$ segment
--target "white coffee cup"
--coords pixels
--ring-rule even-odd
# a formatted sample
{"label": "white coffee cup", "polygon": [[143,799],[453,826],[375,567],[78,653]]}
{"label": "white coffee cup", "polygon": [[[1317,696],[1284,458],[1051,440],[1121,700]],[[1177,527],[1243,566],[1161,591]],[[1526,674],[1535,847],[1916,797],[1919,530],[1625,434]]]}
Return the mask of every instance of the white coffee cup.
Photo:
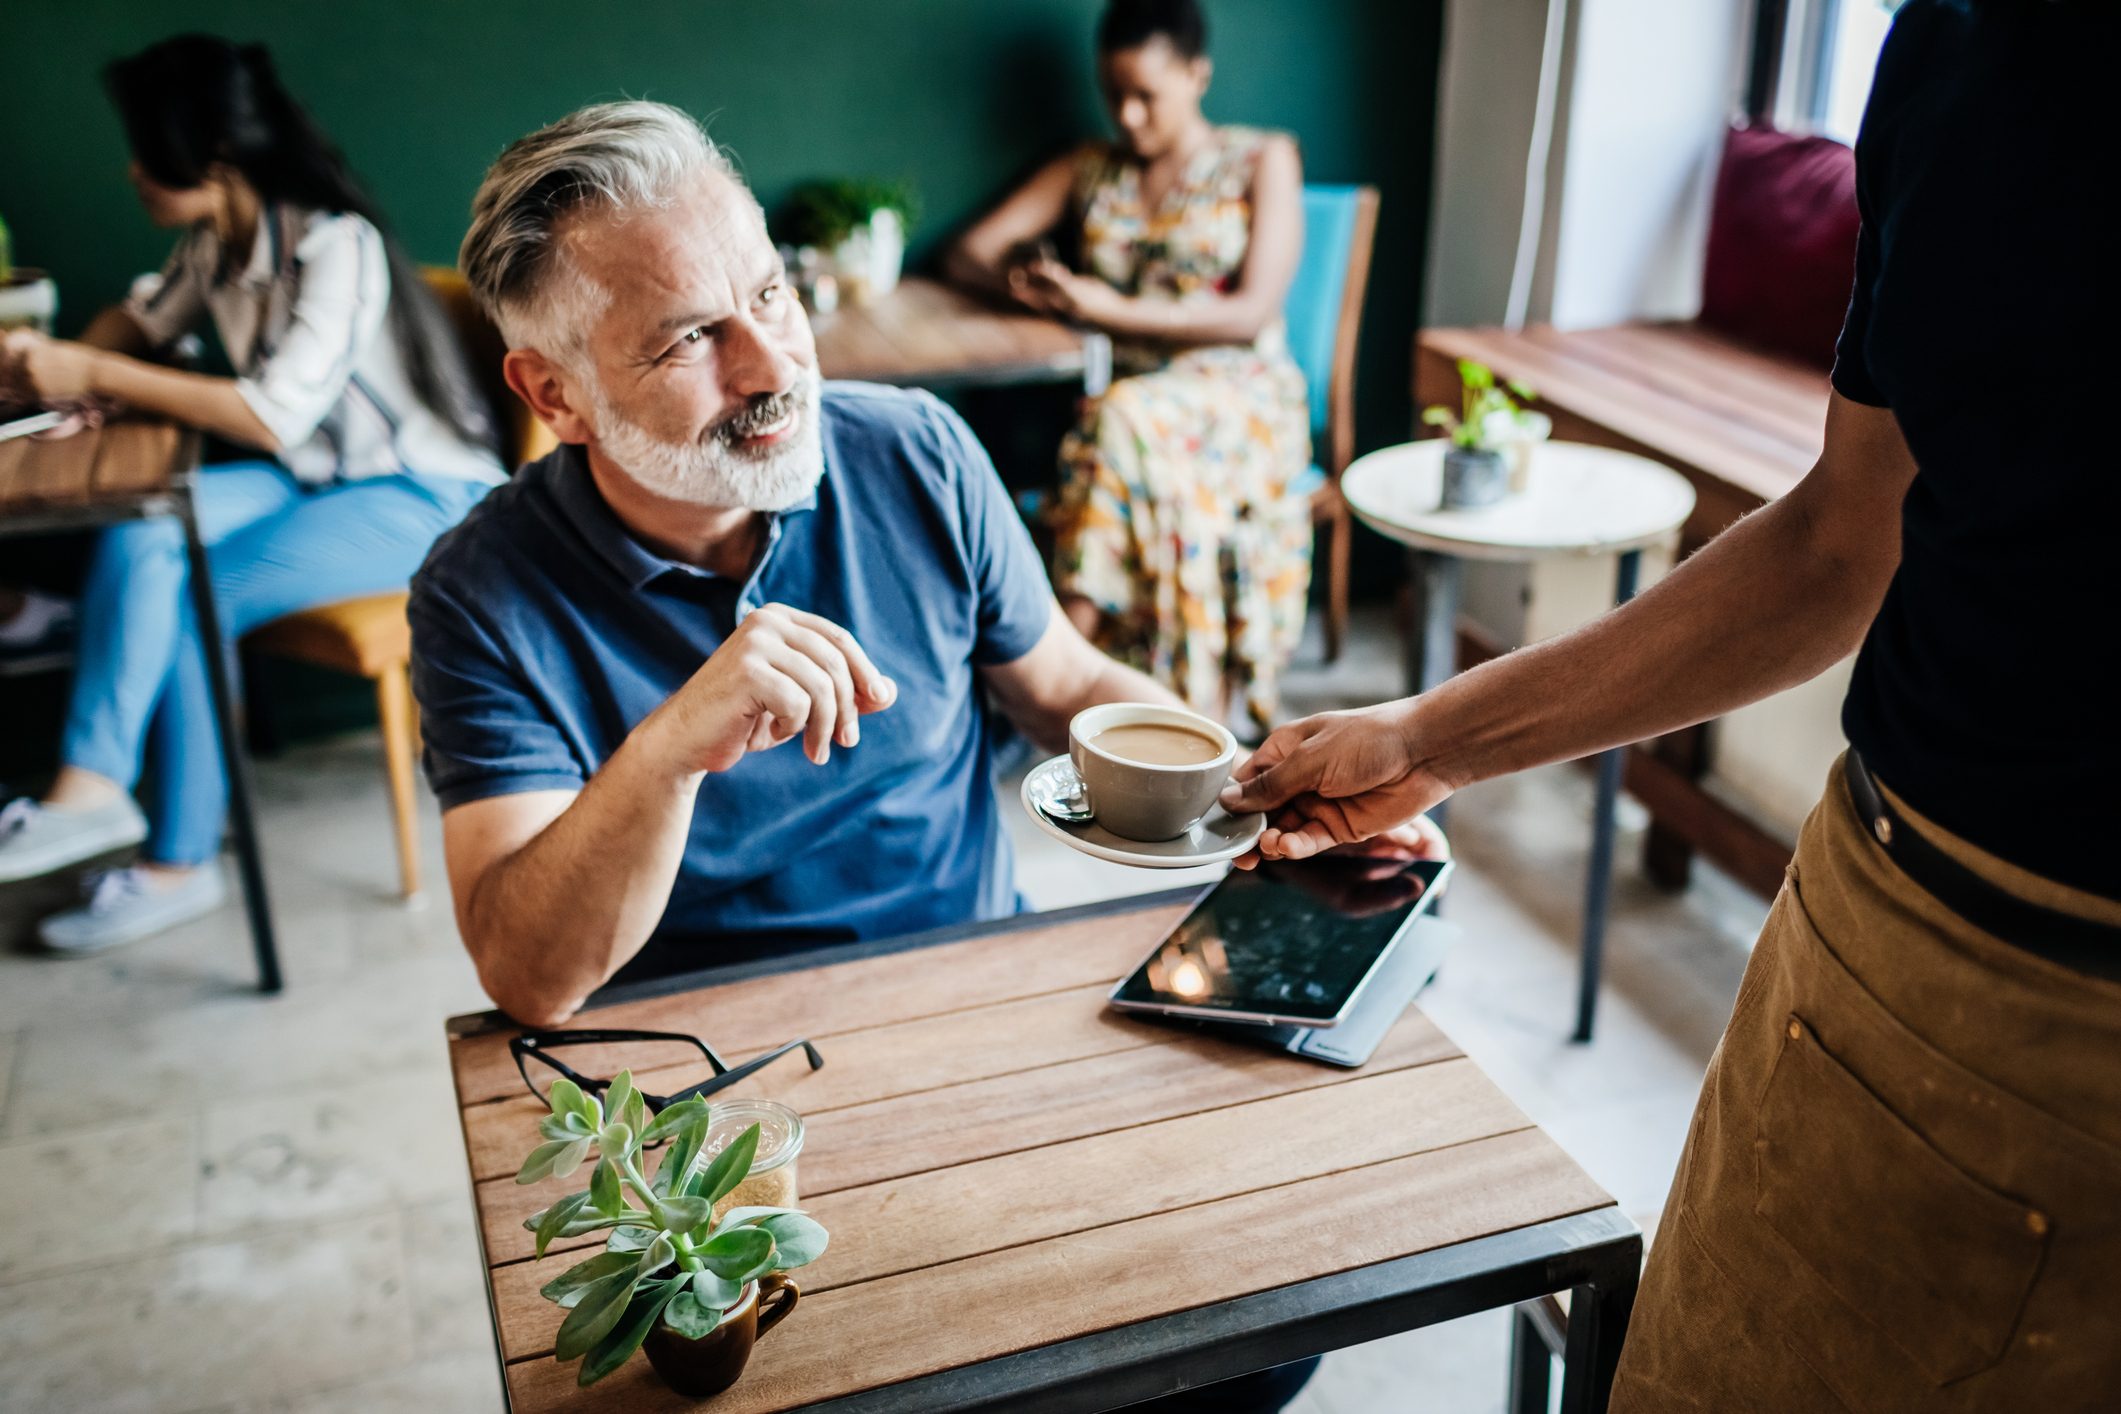
{"label": "white coffee cup", "polygon": [[[1212,810],[1235,762],[1238,746],[1234,734],[1209,718],[1184,709],[1153,704],[1121,703],[1091,707],[1077,714],[1070,724],[1070,755],[1097,823],[1116,835],[1143,841],[1168,840],[1185,834]],[[1205,739],[1215,754],[1198,761],[1158,762],[1119,754],[1096,740],[1115,728],[1133,726],[1173,728]]]}

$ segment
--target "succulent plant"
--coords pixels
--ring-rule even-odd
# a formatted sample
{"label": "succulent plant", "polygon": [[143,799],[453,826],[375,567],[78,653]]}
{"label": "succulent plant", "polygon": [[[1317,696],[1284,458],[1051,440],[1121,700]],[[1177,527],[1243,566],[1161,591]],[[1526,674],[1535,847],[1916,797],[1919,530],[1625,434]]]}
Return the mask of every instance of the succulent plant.
{"label": "succulent plant", "polygon": [[[797,1208],[736,1206],[715,1220],[713,1208],[748,1176],[757,1149],[760,1129],[754,1124],[710,1159],[704,1153],[711,1109],[695,1095],[651,1116],[628,1071],[619,1073],[601,1101],[565,1078],[554,1082],[540,1131],[545,1141],[532,1151],[515,1178],[518,1185],[568,1177],[593,1161],[589,1188],[562,1198],[525,1220],[541,1260],[550,1242],[608,1229],[605,1250],[573,1266],[540,1289],[543,1296],[568,1311],[557,1336],[555,1359],[581,1362],[577,1384],[586,1387],[625,1363],[661,1319],[683,1336],[696,1339],[712,1332],[749,1283],[766,1273],[802,1267],[824,1252],[829,1238],[824,1228]],[[668,1142],[652,1178],[643,1172],[644,1148]]]}
{"label": "succulent plant", "polygon": [[1520,405],[1537,397],[1532,388],[1518,380],[1498,380],[1490,368],[1471,359],[1459,359],[1457,367],[1462,386],[1462,406],[1456,410],[1440,404],[1423,409],[1422,423],[1444,429],[1455,445],[1469,450],[1492,451],[1516,440],[1539,440],[1551,424],[1540,414],[1529,413]]}

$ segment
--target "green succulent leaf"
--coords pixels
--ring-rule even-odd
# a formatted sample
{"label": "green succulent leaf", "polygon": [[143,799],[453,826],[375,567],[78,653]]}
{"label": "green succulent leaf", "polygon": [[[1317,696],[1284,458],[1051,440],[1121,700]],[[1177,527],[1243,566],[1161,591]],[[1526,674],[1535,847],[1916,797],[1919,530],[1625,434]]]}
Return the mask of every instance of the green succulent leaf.
{"label": "green succulent leaf", "polygon": [[772,1268],[775,1251],[774,1238],[759,1227],[738,1227],[717,1235],[695,1249],[694,1255],[701,1260],[706,1269],[727,1280],[742,1283]]}
{"label": "green succulent leaf", "polygon": [[582,1115],[571,1112],[549,1115],[539,1121],[540,1134],[548,1140],[570,1142],[593,1135]]}
{"label": "green succulent leaf", "polygon": [[798,1209],[783,1207],[761,1206],[747,1206],[730,1208],[715,1224],[713,1231],[716,1235],[735,1227],[759,1223],[760,1219],[782,1214],[797,1213]]}
{"label": "green succulent leaf", "polygon": [[704,1269],[691,1275],[692,1293],[696,1300],[720,1313],[735,1304],[742,1293],[743,1283],[728,1280],[711,1271]]}
{"label": "green succulent leaf", "polygon": [[576,1218],[590,1198],[586,1191],[567,1196],[532,1216],[523,1225],[536,1236],[536,1255],[541,1258],[550,1242],[564,1231]]}
{"label": "green succulent leaf", "polygon": [[621,1070],[604,1094],[603,1111],[607,1124],[626,1122],[628,1109],[636,1092],[630,1070]]}
{"label": "green succulent leaf", "polygon": [[650,1117],[645,1097],[636,1090],[630,1097],[621,1117],[629,1128],[635,1148],[642,1142],[640,1138],[648,1126]]}
{"label": "green succulent leaf", "polygon": [[593,1173],[589,1192],[591,1205],[602,1215],[615,1217],[623,1210],[625,1205],[621,1179],[617,1163],[608,1155],[599,1160]]}
{"label": "green succulent leaf", "polygon": [[[536,1147],[526,1159],[515,1180],[518,1185],[528,1185],[563,1172],[561,1166],[563,1159],[579,1146],[586,1151],[587,1140],[579,1138],[551,1140]],[[577,1154],[573,1163],[569,1163],[564,1171],[570,1174],[580,1161]]]}
{"label": "green succulent leaf", "polygon": [[638,1252],[646,1250],[660,1234],[655,1229],[643,1226],[625,1225],[616,1228],[606,1245],[608,1252]]}
{"label": "green succulent leaf", "polygon": [[710,1206],[735,1189],[749,1173],[759,1142],[761,1126],[754,1123],[727,1146],[689,1187],[690,1191],[706,1199]]}
{"label": "green succulent leaf", "polygon": [[637,1270],[639,1277],[648,1278],[675,1259],[675,1246],[671,1234],[666,1232],[658,1234],[638,1260]]}
{"label": "green succulent leaf", "polygon": [[686,1125],[707,1119],[708,1106],[701,1097],[695,1095],[665,1107],[642,1132],[643,1143],[654,1143],[674,1135]]}
{"label": "green succulent leaf", "polygon": [[703,1302],[690,1290],[684,1290],[674,1297],[663,1313],[663,1319],[674,1331],[688,1339],[700,1339],[715,1330],[722,1320],[724,1307]]}
{"label": "green succulent leaf", "polygon": [[663,1156],[650,1184],[651,1190],[660,1196],[668,1197],[682,1190],[682,1180],[688,1178],[702,1146],[708,1127],[704,1106],[698,1116],[678,1129]]}
{"label": "green succulent leaf", "polygon": [[597,1212],[585,1205],[561,1230],[558,1236],[573,1237],[625,1224],[635,1224],[651,1220],[648,1214],[632,1209],[626,1209],[615,1215],[605,1215]]}
{"label": "green succulent leaf", "polygon": [[577,1305],[589,1287],[620,1272],[637,1270],[637,1260],[632,1253],[605,1251],[579,1263],[541,1288],[541,1295],[566,1309]]}
{"label": "green succulent leaf", "polygon": [[1432,406],[1423,410],[1421,420],[1425,425],[1447,427],[1454,425],[1457,417],[1450,409],[1440,406]]}
{"label": "green succulent leaf", "polygon": [[594,1136],[584,1136],[573,1141],[557,1156],[552,1169],[552,1177],[563,1179],[570,1177],[588,1157],[596,1141]]}
{"label": "green succulent leaf", "polygon": [[829,1241],[829,1234],[819,1223],[802,1214],[788,1213],[765,1218],[757,1226],[772,1237],[775,1251],[773,1261],[774,1269],[789,1270],[803,1266],[813,1261],[825,1251]]}
{"label": "green succulent leaf", "polygon": [[625,1363],[640,1346],[660,1315],[682,1289],[682,1282],[673,1281],[642,1287],[625,1307],[623,1316],[587,1356],[578,1372],[578,1387],[588,1387]]}
{"label": "green succulent leaf", "polygon": [[608,1122],[595,1138],[601,1153],[615,1159],[631,1154],[635,1140],[632,1129],[621,1120],[614,1119]]}
{"label": "green succulent leaf", "polygon": [[681,1196],[667,1199],[658,1199],[653,1210],[658,1225],[672,1232],[690,1232],[709,1221],[712,1211],[712,1204],[707,1198],[696,1196]]}
{"label": "green succulent leaf", "polygon": [[555,1341],[555,1357],[563,1362],[578,1358],[594,1348],[626,1313],[637,1279],[635,1271],[624,1269],[587,1286],[562,1323]]}
{"label": "green succulent leaf", "polygon": [[554,1082],[548,1099],[555,1117],[563,1117],[568,1114],[578,1115],[583,1122],[583,1132],[592,1132],[601,1126],[602,1111],[597,1099],[585,1093],[574,1081],[561,1077]]}

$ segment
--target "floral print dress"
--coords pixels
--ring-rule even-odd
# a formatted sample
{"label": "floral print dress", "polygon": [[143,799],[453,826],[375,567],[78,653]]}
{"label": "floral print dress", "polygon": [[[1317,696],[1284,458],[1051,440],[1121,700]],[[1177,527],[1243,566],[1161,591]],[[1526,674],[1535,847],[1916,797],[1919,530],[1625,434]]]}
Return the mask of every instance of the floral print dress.
{"label": "floral print dress", "polygon": [[[1105,612],[1104,649],[1154,675],[1201,712],[1218,715],[1227,678],[1234,680],[1253,719],[1271,726],[1280,675],[1301,634],[1310,574],[1312,533],[1309,500],[1298,484],[1310,461],[1309,410],[1304,377],[1288,354],[1279,319],[1251,344],[1182,347],[1118,344],[1114,353],[1119,376],[1103,396],[1086,402],[1080,425],[1063,441],[1055,574],[1058,589],[1087,598]],[[1250,244],[1252,174],[1270,134],[1249,128],[1218,127],[1152,210],[1141,195],[1139,166],[1116,148],[1085,149],[1076,186],[1084,269],[1132,297],[1185,302],[1233,288]]]}

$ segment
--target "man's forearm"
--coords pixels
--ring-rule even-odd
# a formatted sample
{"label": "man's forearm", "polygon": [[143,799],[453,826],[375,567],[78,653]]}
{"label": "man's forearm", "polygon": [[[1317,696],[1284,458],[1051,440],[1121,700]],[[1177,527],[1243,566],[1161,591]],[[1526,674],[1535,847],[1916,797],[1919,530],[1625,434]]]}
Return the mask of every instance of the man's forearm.
{"label": "man's forearm", "polygon": [[1626,744],[1703,721],[1810,679],[1853,651],[1874,615],[1897,562],[1897,533],[1887,537],[1883,551],[1863,551],[1826,537],[1816,497],[1804,485],[1737,524],[1639,598],[1568,635],[1516,652],[1460,676],[1409,704],[1403,725],[1425,770],[1454,786]]}
{"label": "man's forearm", "polygon": [[467,937],[490,996],[527,1024],[554,1024],[566,1017],[643,946],[664,911],[684,853],[702,774],[675,770],[656,746],[651,717],[624,742],[561,815],[507,859],[487,871],[474,890],[467,916]]}

